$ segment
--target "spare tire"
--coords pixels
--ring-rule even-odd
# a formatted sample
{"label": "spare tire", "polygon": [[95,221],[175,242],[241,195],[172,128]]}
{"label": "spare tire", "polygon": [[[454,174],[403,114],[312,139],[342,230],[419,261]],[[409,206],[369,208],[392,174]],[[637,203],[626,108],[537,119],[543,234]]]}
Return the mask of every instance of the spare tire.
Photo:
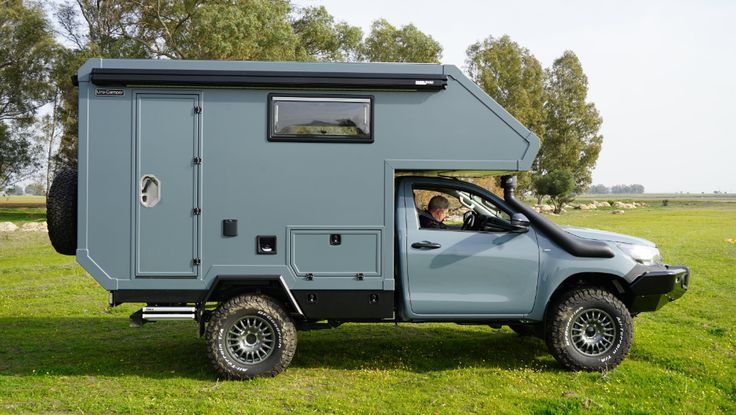
{"label": "spare tire", "polygon": [[66,255],[75,255],[77,246],[77,192],[78,176],[76,170],[64,169],[58,173],[54,179],[49,191],[47,198],[47,218],[48,232],[51,243],[57,252]]}

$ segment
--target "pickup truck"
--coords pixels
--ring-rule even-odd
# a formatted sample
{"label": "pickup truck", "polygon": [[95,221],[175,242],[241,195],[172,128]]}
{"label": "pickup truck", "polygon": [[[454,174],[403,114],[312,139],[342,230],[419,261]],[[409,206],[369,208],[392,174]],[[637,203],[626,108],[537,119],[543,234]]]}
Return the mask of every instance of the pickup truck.
{"label": "pickup truck", "polygon": [[[190,61],[91,59],[80,68],[74,80],[79,89],[79,155],[77,168],[59,172],[50,189],[47,210],[50,241],[58,252],[72,256],[109,294],[109,306],[141,302],[142,308],[130,316],[131,325],[139,327],[150,321],[189,320],[197,323],[216,372],[233,380],[276,375],[289,365],[297,349],[297,330],[334,328],[345,322],[446,322],[510,327],[518,333],[542,337],[562,367],[572,370],[612,370],[626,357],[632,341],[634,314],[656,310],[683,295],[689,284],[688,268],[666,265],[654,243],[639,238],[588,229],[561,228],[515,198],[515,172],[531,169],[540,141],[453,65]],[[503,198],[462,178],[498,175]]]}

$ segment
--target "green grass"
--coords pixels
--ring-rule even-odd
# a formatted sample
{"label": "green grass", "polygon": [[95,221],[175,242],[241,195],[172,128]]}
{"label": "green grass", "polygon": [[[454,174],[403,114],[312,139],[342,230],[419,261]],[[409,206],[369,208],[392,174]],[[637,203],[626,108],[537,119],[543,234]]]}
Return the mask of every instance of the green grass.
{"label": "green grass", "polygon": [[[653,413],[736,413],[736,246],[725,239],[736,239],[736,204],[654,206],[613,216],[609,211],[574,211],[553,219],[570,225],[599,228],[641,236],[658,242],[667,261],[691,266],[693,274],[690,293],[655,313],[642,314],[635,319],[635,338],[631,353],[618,369],[608,373],[571,373],[561,370],[540,340],[520,337],[505,329],[447,324],[347,324],[331,331],[299,332],[299,348],[290,368],[278,377],[244,382],[218,381],[205,356],[204,340],[197,337],[192,322],[160,322],[135,329],[127,327],[127,316],[137,308],[133,304],[106,309],[106,293],[69,257],[54,254],[44,233],[0,233],[0,412],[103,413],[384,413]],[[0,210],[0,222],[17,214]]]}
{"label": "green grass", "polygon": [[709,193],[641,193],[637,194],[583,194],[576,196],[576,200],[581,202],[593,200],[602,201],[616,200],[649,201],[660,201],[664,200],[673,201],[702,201],[725,202],[736,202],[736,193],[725,194],[721,193],[717,194]]}
{"label": "green grass", "polygon": [[0,222],[34,222],[45,221],[46,217],[45,208],[35,207],[9,207],[0,205]]}

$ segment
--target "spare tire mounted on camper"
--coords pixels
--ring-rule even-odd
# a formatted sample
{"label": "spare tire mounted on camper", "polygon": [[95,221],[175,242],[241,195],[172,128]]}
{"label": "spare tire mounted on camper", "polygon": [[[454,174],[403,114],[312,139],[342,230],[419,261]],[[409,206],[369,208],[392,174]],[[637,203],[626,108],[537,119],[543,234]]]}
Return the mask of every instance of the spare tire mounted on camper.
{"label": "spare tire mounted on camper", "polygon": [[65,169],[59,172],[54,179],[49,191],[47,198],[47,221],[49,238],[56,251],[65,255],[75,255],[77,246],[77,189],[78,181],[77,170]]}

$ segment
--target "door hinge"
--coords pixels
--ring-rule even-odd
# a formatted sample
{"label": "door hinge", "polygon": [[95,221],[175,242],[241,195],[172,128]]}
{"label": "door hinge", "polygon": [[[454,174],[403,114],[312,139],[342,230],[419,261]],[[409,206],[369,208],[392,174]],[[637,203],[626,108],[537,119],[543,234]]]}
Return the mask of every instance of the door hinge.
{"label": "door hinge", "polygon": [[194,113],[197,114],[201,114],[203,110],[201,106],[195,106],[194,109]]}
{"label": "door hinge", "polygon": [[193,159],[193,163],[196,165],[201,165],[203,160],[202,159],[201,157],[194,157]]}
{"label": "door hinge", "polygon": [[198,266],[201,265],[201,259],[199,258],[194,258],[193,260],[193,264],[194,266]]}
{"label": "door hinge", "polygon": [[200,215],[202,211],[202,209],[200,208],[193,208],[193,214],[196,215]]}

